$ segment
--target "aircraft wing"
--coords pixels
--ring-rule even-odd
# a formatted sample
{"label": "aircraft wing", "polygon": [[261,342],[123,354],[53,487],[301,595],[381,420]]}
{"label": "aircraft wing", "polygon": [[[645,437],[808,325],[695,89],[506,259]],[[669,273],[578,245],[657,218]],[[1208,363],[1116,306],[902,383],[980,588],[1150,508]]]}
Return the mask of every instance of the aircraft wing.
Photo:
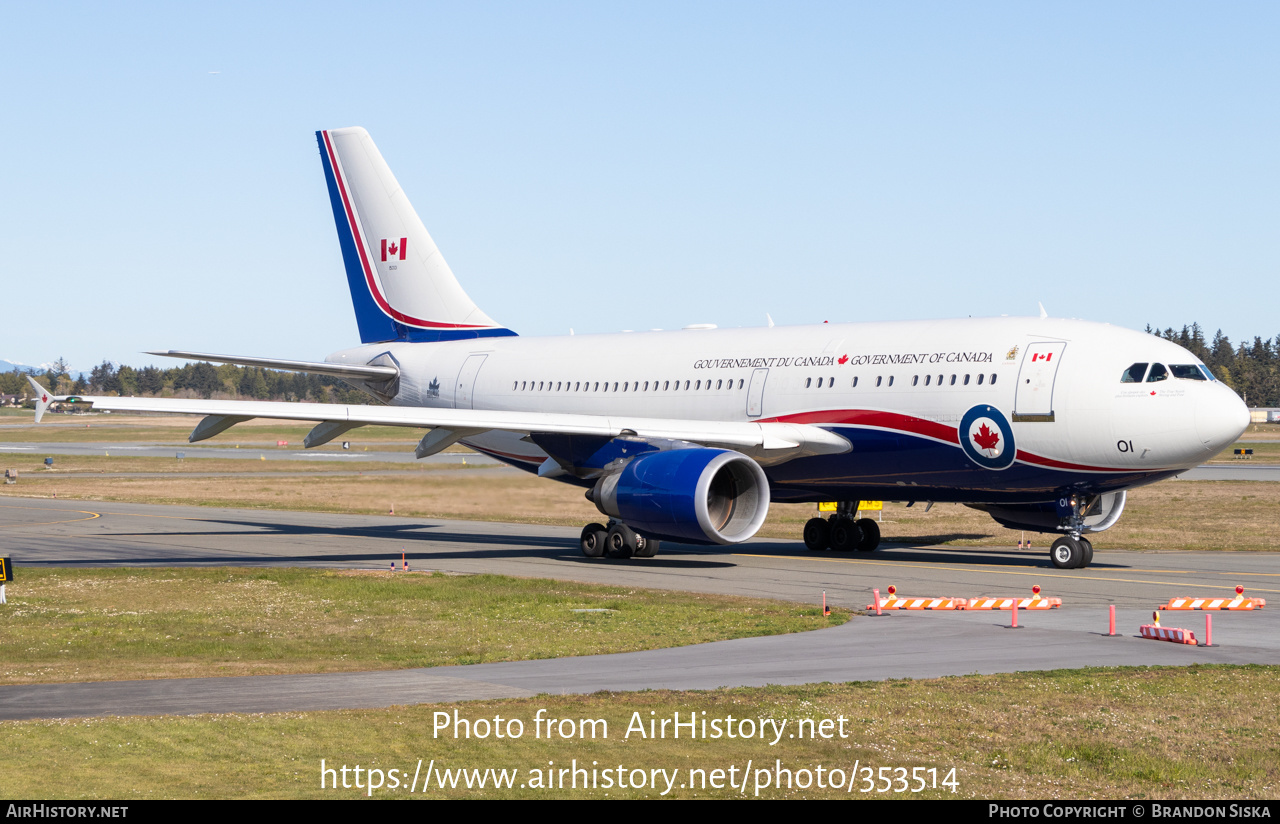
{"label": "aircraft wing", "polygon": [[315,421],[319,422],[303,443],[307,448],[318,446],[357,426],[382,425],[432,429],[417,450],[418,457],[427,457],[464,438],[495,430],[531,434],[546,433],[610,437],[631,436],[646,440],[670,440],[731,449],[766,463],[777,463],[803,456],[845,453],[852,447],[845,438],[814,425],[650,418],[615,415],[603,416],[559,413],[313,403],[52,395],[33,379],[28,379],[37,394],[36,422],[40,420],[50,403],[72,400],[93,404],[97,410],[194,414],[206,416],[188,438],[192,442],[206,439],[248,419],[261,418]]}

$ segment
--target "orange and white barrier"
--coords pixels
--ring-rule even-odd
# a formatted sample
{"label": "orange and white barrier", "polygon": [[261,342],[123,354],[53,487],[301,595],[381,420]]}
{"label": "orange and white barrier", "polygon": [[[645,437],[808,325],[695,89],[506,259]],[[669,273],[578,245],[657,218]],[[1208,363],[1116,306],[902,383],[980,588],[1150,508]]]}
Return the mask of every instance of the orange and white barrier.
{"label": "orange and white barrier", "polygon": [[1040,595],[1040,586],[1035,584],[1032,589],[1033,594],[1031,598],[997,597],[985,597],[970,599],[950,597],[926,598],[904,598],[896,596],[896,587],[891,585],[887,589],[888,597],[881,600],[878,589],[873,591],[877,602],[867,606],[868,610],[876,610],[878,614],[881,610],[1012,610],[1016,609],[1033,610],[1044,610],[1061,607],[1062,603],[1061,598],[1045,598]]}
{"label": "orange and white barrier", "polygon": [[1029,598],[1002,598],[984,597],[969,599],[964,608],[968,610],[1013,610],[1015,601],[1019,610],[1044,610],[1061,607],[1062,603],[1060,598],[1044,598],[1037,596]]}
{"label": "orange and white barrier", "polygon": [[1253,610],[1265,607],[1265,599],[1245,598],[1243,585],[1235,588],[1235,598],[1202,598],[1198,599],[1186,598],[1172,598],[1167,605],[1157,607],[1159,610]]}
{"label": "orange and white barrier", "polygon": [[1179,628],[1164,628],[1156,624],[1140,625],[1140,633],[1143,638],[1166,641],[1190,645],[1198,645],[1193,631]]}
{"label": "orange and white barrier", "polygon": [[1172,598],[1166,605],[1158,606],[1159,610],[1252,610],[1259,609],[1265,606],[1265,599],[1249,599],[1237,597],[1233,599],[1225,598],[1210,599],[1206,598],[1193,599],[1189,598]]}
{"label": "orange and white barrier", "polygon": [[[879,601],[879,608],[883,610],[958,610],[967,608],[965,599],[947,598],[899,598],[892,595]],[[866,609],[877,609],[877,604],[869,604]]]}

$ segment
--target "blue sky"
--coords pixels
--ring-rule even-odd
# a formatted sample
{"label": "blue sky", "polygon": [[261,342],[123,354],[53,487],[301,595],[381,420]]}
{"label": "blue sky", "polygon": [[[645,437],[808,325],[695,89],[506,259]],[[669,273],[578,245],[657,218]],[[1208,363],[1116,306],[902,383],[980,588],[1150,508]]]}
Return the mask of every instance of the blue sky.
{"label": "blue sky", "polygon": [[79,370],[106,358],[136,365],[156,361],[141,350],[167,348],[314,359],[358,341],[313,132],[358,124],[371,133],[463,285],[489,315],[525,335],[764,323],[766,311],[780,324],[1036,313],[1038,300],[1053,314],[1136,327],[1198,322],[1233,338],[1280,335],[1279,163],[1280,7],[1274,4],[1112,3],[362,3],[8,4],[1,7],[0,268],[7,311],[0,357],[33,364],[63,356]]}

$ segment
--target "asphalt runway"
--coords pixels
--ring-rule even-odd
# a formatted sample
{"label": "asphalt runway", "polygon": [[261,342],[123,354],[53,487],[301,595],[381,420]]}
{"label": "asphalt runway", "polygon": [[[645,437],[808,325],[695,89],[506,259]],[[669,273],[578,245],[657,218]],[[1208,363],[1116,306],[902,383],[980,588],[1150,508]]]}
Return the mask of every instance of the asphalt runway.
{"label": "asphalt runway", "polygon": [[[1033,583],[1065,603],[1061,610],[1019,613],[1019,630],[1011,629],[1008,612],[923,612],[857,617],[841,627],[815,632],[616,655],[370,673],[222,678],[0,687],[0,718],[215,712],[253,712],[358,707],[600,690],[679,689],[954,675],[1093,666],[1216,663],[1280,664],[1280,604],[1254,612],[1213,614],[1215,648],[1192,647],[1135,638],[1156,605],[1176,596],[1227,596],[1240,584],[1248,595],[1270,599],[1280,596],[1280,558],[1264,553],[1136,552],[1109,549],[1100,535],[1093,566],[1085,570],[1055,570],[1047,559],[1047,541],[1032,550],[889,545],[870,555],[807,552],[799,541],[756,540],[730,550],[664,544],[660,557],[619,562],[587,559],[578,553],[576,528],[362,516],[7,498],[0,502],[0,540],[19,571],[25,567],[220,565],[386,569],[405,552],[415,571],[488,572],[622,585],[768,597],[817,604],[824,591],[833,604],[864,609],[874,589],[896,584],[901,596],[1029,595]],[[1162,624],[1204,631],[1205,612],[1165,613]],[[1118,637],[1107,637],[1107,606],[1116,605]]]}
{"label": "asphalt runway", "polygon": [[[303,450],[298,443],[285,448],[256,442],[230,442],[217,446],[104,441],[67,443],[49,442],[15,443],[0,443],[0,462],[7,455],[32,455],[55,456],[62,455],[109,455],[113,453],[118,457],[151,457],[175,459],[180,452],[186,461],[211,458],[251,460],[260,457],[269,461],[296,461],[304,463],[319,461],[360,462],[383,462],[393,464],[435,463],[501,467],[507,466],[486,455],[474,452],[446,452],[416,460],[412,448],[389,451],[363,451],[364,447],[344,451],[338,445],[330,444],[311,450]],[[1202,465],[1189,470],[1176,477],[1189,480],[1236,480],[1280,482],[1280,466],[1272,464],[1252,464],[1246,460],[1225,464]]]}

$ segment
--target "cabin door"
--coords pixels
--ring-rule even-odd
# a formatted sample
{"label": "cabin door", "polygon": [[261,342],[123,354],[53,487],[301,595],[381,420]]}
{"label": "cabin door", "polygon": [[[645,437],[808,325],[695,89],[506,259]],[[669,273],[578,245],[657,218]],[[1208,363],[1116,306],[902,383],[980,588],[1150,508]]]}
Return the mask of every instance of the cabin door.
{"label": "cabin door", "polygon": [[468,357],[460,370],[455,387],[455,398],[454,407],[460,409],[473,409],[474,389],[478,373],[488,354],[475,354]]}
{"label": "cabin door", "polygon": [[758,417],[762,415],[764,390],[769,369],[765,368],[754,369],[748,391],[746,414],[750,417]]}
{"label": "cabin door", "polygon": [[1053,394],[1057,371],[1067,344],[1061,341],[1034,342],[1027,347],[1018,375],[1013,418],[1014,422],[1052,422],[1054,417]]}

